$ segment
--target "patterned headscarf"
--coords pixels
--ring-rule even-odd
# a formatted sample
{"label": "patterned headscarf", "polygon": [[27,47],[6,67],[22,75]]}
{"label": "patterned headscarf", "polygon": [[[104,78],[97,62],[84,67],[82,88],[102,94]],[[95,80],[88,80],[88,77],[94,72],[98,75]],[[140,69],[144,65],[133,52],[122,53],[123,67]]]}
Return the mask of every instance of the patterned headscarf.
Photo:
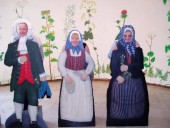
{"label": "patterned headscarf", "polygon": [[[125,25],[121,28],[118,38],[119,36],[118,42],[122,44],[129,54],[131,57],[131,55],[135,55],[135,47],[136,43],[135,36],[135,31],[132,25]],[[123,38],[125,33],[127,30],[132,32],[132,41],[127,43],[128,42],[125,42],[124,38]]]}
{"label": "patterned headscarf", "polygon": [[[67,38],[65,50],[70,49],[74,50],[73,51],[74,54],[75,50],[78,54],[81,50],[84,50],[82,37],[81,33],[77,30],[72,30],[69,34]],[[74,33],[78,34],[79,38],[79,44],[77,46],[73,46],[71,42],[71,38]]]}

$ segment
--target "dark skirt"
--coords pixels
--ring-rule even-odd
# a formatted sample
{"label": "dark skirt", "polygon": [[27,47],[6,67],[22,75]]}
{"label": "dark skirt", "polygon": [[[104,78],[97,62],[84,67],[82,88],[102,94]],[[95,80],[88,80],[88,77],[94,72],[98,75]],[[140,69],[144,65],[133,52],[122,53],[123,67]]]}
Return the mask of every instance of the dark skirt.
{"label": "dark skirt", "polygon": [[[59,111],[58,116],[58,127],[84,127],[91,126],[95,126],[95,117],[94,102],[94,95],[93,98],[93,116],[91,121],[87,122],[76,122],[67,120],[61,119],[60,106],[60,99],[62,87],[62,83],[63,81],[62,79],[61,85],[59,99],[59,106],[58,113]],[[93,93],[93,87],[92,89],[92,95]]]}
{"label": "dark skirt", "polygon": [[146,79],[142,78],[137,79],[129,78],[122,84],[118,84],[115,80],[111,79],[107,92],[107,118],[106,125],[109,126],[146,126],[148,125],[148,121],[149,105],[148,94],[145,80]]}

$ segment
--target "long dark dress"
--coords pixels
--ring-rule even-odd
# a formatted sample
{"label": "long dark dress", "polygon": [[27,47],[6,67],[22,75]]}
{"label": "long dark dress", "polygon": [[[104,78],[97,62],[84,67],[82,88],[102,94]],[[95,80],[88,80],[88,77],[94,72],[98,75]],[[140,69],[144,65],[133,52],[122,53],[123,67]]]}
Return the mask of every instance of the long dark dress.
{"label": "long dark dress", "polygon": [[[149,107],[149,103],[147,87],[145,79],[144,74],[142,71],[143,67],[143,53],[141,48],[135,48],[135,55],[129,56],[129,54],[128,53],[120,43],[118,43],[118,50],[113,51],[112,54],[111,63],[110,61],[111,75],[112,76],[107,92],[107,118],[106,125],[109,126],[147,126],[148,124]],[[124,64],[128,65],[128,72],[131,73],[131,77],[126,79],[124,83],[122,84],[118,84],[116,80],[116,78],[120,75],[122,75],[122,71],[121,73],[120,68],[122,61],[121,57],[123,56],[125,57],[124,62]]]}

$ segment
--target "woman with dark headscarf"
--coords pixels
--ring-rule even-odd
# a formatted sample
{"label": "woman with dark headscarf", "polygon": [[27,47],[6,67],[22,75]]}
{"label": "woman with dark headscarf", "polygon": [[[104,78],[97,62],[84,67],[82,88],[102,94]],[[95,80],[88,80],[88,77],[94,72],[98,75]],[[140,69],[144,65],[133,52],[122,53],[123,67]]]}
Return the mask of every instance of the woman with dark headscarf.
{"label": "woman with dark headscarf", "polygon": [[107,120],[106,125],[109,126],[146,126],[148,125],[149,103],[147,87],[145,79],[144,74],[142,71],[143,67],[143,52],[141,48],[139,47],[135,47],[136,43],[135,36],[135,32],[133,26],[129,25],[126,25],[121,28],[119,35],[119,38],[117,44],[117,50],[113,50],[111,58],[110,66],[111,70],[111,76],[112,76],[107,92]]}
{"label": "woman with dark headscarf", "polygon": [[[58,123],[59,127],[71,127],[90,126],[94,126],[95,124],[94,105],[93,96],[92,83],[90,78],[89,75],[93,70],[94,66],[94,62],[90,55],[85,51],[83,45],[82,36],[80,32],[76,30],[74,30],[69,33],[66,43],[65,50],[60,54],[59,59],[58,67],[60,72],[63,79],[62,80],[60,92],[59,103],[59,114]],[[84,69],[86,63],[87,63],[87,67]]]}

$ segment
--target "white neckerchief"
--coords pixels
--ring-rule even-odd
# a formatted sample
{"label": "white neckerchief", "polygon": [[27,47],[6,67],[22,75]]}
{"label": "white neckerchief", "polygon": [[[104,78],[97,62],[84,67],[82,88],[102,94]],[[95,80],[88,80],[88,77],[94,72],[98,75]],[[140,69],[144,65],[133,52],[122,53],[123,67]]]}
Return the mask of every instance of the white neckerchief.
{"label": "white neckerchief", "polygon": [[76,56],[81,56],[81,50],[78,54],[75,50],[74,54],[72,49],[69,50],[71,51],[69,51],[71,56],[78,57]]}
{"label": "white neckerchief", "polygon": [[20,54],[27,54],[28,53],[26,45],[27,37],[25,35],[24,37],[20,37],[18,46],[17,51],[20,51]]}

